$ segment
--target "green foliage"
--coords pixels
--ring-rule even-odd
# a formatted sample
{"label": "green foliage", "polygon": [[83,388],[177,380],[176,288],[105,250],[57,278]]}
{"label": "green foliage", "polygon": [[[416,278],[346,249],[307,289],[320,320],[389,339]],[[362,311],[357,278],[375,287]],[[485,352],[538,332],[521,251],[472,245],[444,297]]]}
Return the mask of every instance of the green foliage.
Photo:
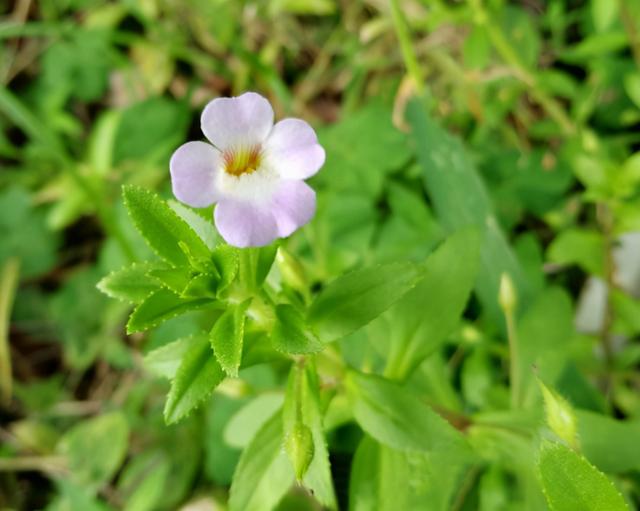
{"label": "green foliage", "polygon": [[586,459],[563,445],[546,443],[542,447],[538,467],[547,500],[552,509],[561,511],[598,510],[624,511],[629,509],[623,498],[613,484],[604,474],[588,463]]}
{"label": "green foliage", "polygon": [[417,283],[421,276],[421,268],[411,263],[392,263],[386,265],[354,271],[338,278],[330,283],[317,297],[309,310],[308,321],[315,328],[322,342],[331,342],[352,333],[370,322],[396,302]]}
{"label": "green foliage", "polygon": [[[537,510],[632,509],[640,505],[639,299],[640,97],[640,3],[629,0],[578,2],[455,2],[295,0],[98,2],[49,0],[16,5],[0,23],[0,266],[5,269],[0,350],[3,443],[0,449],[0,509],[171,511],[175,509],[286,510]],[[270,100],[277,120],[293,116],[311,123],[326,154],[326,163],[308,182],[317,195],[317,213],[304,228],[268,247],[242,249],[228,246],[215,229],[212,207],[194,209],[172,199],[168,158],[186,140],[202,139],[199,114],[209,100],[255,90]]]}
{"label": "green foliage", "polygon": [[184,353],[171,383],[171,389],[169,393],[164,411],[165,420],[169,423],[176,422],[190,413],[206,398],[210,396],[213,391],[224,378],[224,372],[213,356],[208,339],[203,335],[196,336],[189,341],[189,347]]}

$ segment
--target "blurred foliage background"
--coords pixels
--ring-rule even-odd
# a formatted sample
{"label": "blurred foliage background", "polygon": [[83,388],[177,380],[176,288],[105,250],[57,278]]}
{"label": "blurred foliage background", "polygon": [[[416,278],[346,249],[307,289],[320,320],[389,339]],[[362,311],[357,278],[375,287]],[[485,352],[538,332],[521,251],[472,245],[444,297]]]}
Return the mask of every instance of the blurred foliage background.
{"label": "blurred foliage background", "polygon": [[[0,391],[0,508],[19,510],[224,510],[229,485],[242,448],[280,402],[287,371],[263,364],[243,371],[242,378],[222,385],[200,411],[178,425],[165,427],[161,413],[168,384],[145,369],[143,354],[199,328],[198,312],[166,323],[149,335],[124,335],[129,305],[102,296],[95,287],[100,278],[148,251],[128,221],[121,199],[121,184],[138,184],[169,197],[168,158],[187,139],[200,139],[199,112],[211,98],[255,89],[270,98],[278,116],[298,116],[314,124],[328,155],[326,165],[312,183],[318,191],[319,209],[315,221],[284,244],[308,272],[311,292],[346,270],[377,262],[425,258],[452,230],[470,223],[487,228],[477,288],[454,335],[431,347],[432,355],[412,374],[410,385],[466,435],[478,454],[471,464],[444,460],[410,479],[422,497],[404,509],[547,509],[535,476],[533,440],[543,426],[542,401],[533,370],[576,407],[583,452],[594,465],[611,475],[629,503],[640,503],[640,114],[640,3],[632,0],[391,0],[120,0],[0,0]],[[364,462],[352,467],[362,432],[332,403],[325,419],[334,482],[341,509],[369,509],[357,503]],[[511,413],[505,321],[498,303],[498,277],[505,270],[514,278],[519,298],[516,325],[521,351],[520,413]],[[339,352],[354,367],[379,368],[386,339],[383,320],[339,343]],[[320,509],[310,495],[294,487],[277,509]],[[393,509],[390,485],[385,503],[371,509]]]}

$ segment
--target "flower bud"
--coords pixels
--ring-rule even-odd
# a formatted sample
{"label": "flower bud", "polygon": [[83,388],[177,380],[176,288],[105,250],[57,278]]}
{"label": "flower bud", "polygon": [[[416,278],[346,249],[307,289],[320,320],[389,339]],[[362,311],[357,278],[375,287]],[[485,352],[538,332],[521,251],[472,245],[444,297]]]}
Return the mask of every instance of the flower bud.
{"label": "flower bud", "polygon": [[503,273],[501,276],[498,300],[501,307],[506,314],[514,311],[517,305],[517,295],[515,287],[511,278],[508,273]]}
{"label": "flower bud", "polygon": [[304,476],[314,456],[314,445],[311,431],[306,425],[301,422],[296,422],[293,428],[289,433],[285,442],[285,448],[289,458],[293,466],[297,481],[300,482]]}

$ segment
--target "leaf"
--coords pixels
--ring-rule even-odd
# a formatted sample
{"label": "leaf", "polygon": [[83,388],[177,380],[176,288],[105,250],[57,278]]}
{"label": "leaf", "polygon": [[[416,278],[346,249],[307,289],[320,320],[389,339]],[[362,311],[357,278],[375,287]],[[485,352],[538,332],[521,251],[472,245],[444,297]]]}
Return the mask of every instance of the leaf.
{"label": "leaf", "polygon": [[303,478],[303,485],[310,489],[315,497],[325,508],[336,509],[337,505],[332,479],[332,475],[326,438],[323,426],[323,418],[320,394],[320,386],[315,368],[312,362],[308,361],[303,377],[302,386],[302,417],[304,422],[310,429],[314,447],[314,453],[313,458]]}
{"label": "leaf", "polygon": [[517,400],[526,405],[532,405],[540,399],[534,372],[530,369],[536,366],[539,377],[544,381],[555,381],[564,367],[569,355],[568,346],[574,331],[571,299],[563,288],[555,287],[550,287],[541,292],[517,324],[518,365],[521,378],[521,386]]}
{"label": "leaf", "polygon": [[216,302],[210,298],[183,298],[167,289],[159,289],[144,300],[132,313],[127,324],[127,333],[129,334],[150,329],[169,319],[189,311],[211,305]]}
{"label": "leaf", "polygon": [[235,279],[239,270],[239,250],[236,248],[225,244],[223,245],[219,245],[212,253],[212,258],[216,269],[220,277],[217,287],[217,292],[220,293],[226,289]]}
{"label": "leaf", "polygon": [[573,228],[564,230],[554,239],[547,250],[547,257],[551,262],[563,265],[576,264],[590,274],[603,276],[604,270],[604,242],[601,234],[595,230]]}
{"label": "leaf", "polygon": [[506,272],[512,277],[522,304],[526,307],[530,297],[529,285],[518,261],[508,244],[495,216],[486,187],[477,170],[468,156],[461,142],[447,133],[433,120],[429,117],[420,101],[414,98],[409,104],[407,111],[407,118],[411,126],[417,157],[422,168],[425,188],[431,199],[439,221],[444,228],[452,231],[471,225],[478,226],[483,232],[483,243],[481,249],[481,267],[476,284],[476,290],[483,307],[497,325],[504,324],[502,313],[497,303],[500,275]]}
{"label": "leaf", "polygon": [[256,248],[246,248],[238,250],[240,282],[250,290],[256,290],[260,288],[265,280],[273,264],[277,252],[278,244],[274,243],[268,246]]}
{"label": "leaf", "polygon": [[460,477],[465,461],[446,452],[429,453],[417,451],[398,451],[378,443],[366,435],[359,444],[353,460],[349,491],[349,510],[354,511],[386,511],[409,510],[448,511],[453,507],[452,502],[455,491],[461,484]]}
{"label": "leaf", "polygon": [[149,276],[152,277],[164,287],[168,288],[169,290],[178,295],[181,295],[189,283],[194,273],[189,268],[181,267],[158,267],[149,271]]}
{"label": "leaf", "polygon": [[177,201],[170,199],[167,202],[170,207],[194,230],[210,250],[214,250],[219,237],[212,222],[211,218],[208,220],[202,217],[199,213]]}
{"label": "leaf", "polygon": [[224,373],[213,353],[207,336],[203,334],[194,337],[179,366],[172,382],[171,387],[164,410],[164,416],[167,424],[175,423],[186,416],[198,406],[207,398],[224,378]]}
{"label": "leaf", "polygon": [[354,415],[359,425],[370,435],[381,443],[395,449],[425,451],[446,447],[451,450],[465,451],[465,441],[461,434],[430,408],[408,389],[378,376],[349,372],[346,382],[347,391]]}
{"label": "leaf", "polygon": [[480,238],[477,228],[464,228],[450,236],[436,251],[431,254],[425,263],[424,278],[388,311],[388,315],[391,319],[391,349],[395,356],[387,373],[403,379],[428,356],[437,350],[459,322],[475,282],[480,262]]}
{"label": "leaf", "polygon": [[247,309],[251,301],[247,300],[239,304],[228,304],[227,308],[222,315],[218,318],[211,331],[209,336],[212,348],[220,365],[227,374],[232,377],[237,377],[239,368],[241,361],[244,335],[245,315]]}
{"label": "leaf", "polygon": [[148,274],[156,267],[155,263],[136,263],[113,272],[101,279],[97,285],[98,289],[110,297],[136,304],[140,303],[159,288],[158,281]]}
{"label": "leaf", "polygon": [[120,493],[126,496],[125,504],[122,511],[152,511],[158,507],[162,499],[165,485],[167,481],[171,466],[162,452],[149,451],[136,455],[127,465],[118,479],[118,489]]}
{"label": "leaf", "polygon": [[288,304],[278,304],[275,309],[275,320],[271,334],[271,341],[275,349],[281,352],[291,354],[305,354],[318,352],[322,350],[322,345],[306,326],[303,315],[292,305]]}
{"label": "leaf", "polygon": [[146,369],[155,374],[169,379],[173,379],[180,365],[185,354],[188,352],[193,341],[193,337],[185,337],[160,347],[148,353],[144,358],[144,365]]}
{"label": "leaf", "polygon": [[583,457],[579,455],[569,448],[561,444],[545,443],[542,447],[538,467],[546,499],[551,509],[555,511],[628,511],[629,509],[623,498],[610,480],[601,472],[594,467]]}
{"label": "leaf", "polygon": [[189,110],[186,103],[175,101],[165,97],[152,97],[143,101],[135,103],[123,110],[121,120],[115,138],[113,159],[116,165],[127,160],[141,160],[146,159],[159,160],[166,155],[165,165],[171,148],[181,143],[184,139],[189,119]]}
{"label": "leaf", "polygon": [[126,207],[136,227],[145,239],[150,247],[162,258],[174,266],[189,266],[189,259],[180,246],[180,242],[184,243],[194,257],[205,260],[210,258],[210,251],[202,240],[166,203],[156,195],[142,188],[132,185],[124,185],[123,194]]}
{"label": "leaf", "polygon": [[321,341],[330,342],[350,334],[369,323],[401,298],[416,284],[422,275],[420,267],[412,263],[404,262],[376,266],[354,271],[337,278],[321,291],[309,309],[308,318],[309,323],[317,332]]}
{"label": "leaf", "polygon": [[288,490],[294,481],[294,474],[283,448],[282,423],[280,414],[276,413],[268,422],[263,425],[242,455],[234,475],[230,490],[229,505],[229,511],[272,511]]}
{"label": "leaf", "polygon": [[128,449],[129,426],[125,416],[122,412],[113,412],[80,422],[62,437],[57,448],[62,455],[66,456],[73,481],[85,487],[96,489],[112,478],[124,460]]}
{"label": "leaf", "polygon": [[601,414],[580,410],[576,410],[576,416],[581,448],[585,456],[600,469],[606,472],[613,473],[629,472],[633,470],[640,470],[640,420],[618,420]]}
{"label": "leaf", "polygon": [[245,448],[263,425],[277,410],[281,408],[285,397],[280,393],[268,392],[257,396],[234,414],[228,422],[224,430],[224,440],[230,446],[238,448]]}

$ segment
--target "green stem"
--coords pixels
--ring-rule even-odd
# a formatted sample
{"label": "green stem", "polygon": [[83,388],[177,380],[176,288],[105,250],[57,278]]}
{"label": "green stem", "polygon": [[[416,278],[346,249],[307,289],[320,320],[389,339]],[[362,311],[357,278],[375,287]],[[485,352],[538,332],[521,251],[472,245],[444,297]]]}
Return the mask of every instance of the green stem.
{"label": "green stem", "polygon": [[538,87],[537,81],[534,73],[528,69],[521,61],[519,56],[507,39],[501,28],[495,24],[484,8],[481,0],[474,0],[469,3],[475,12],[475,22],[480,26],[484,26],[495,48],[502,58],[511,68],[515,75],[528,89],[531,96],[561,128],[564,134],[568,137],[576,133],[576,127],[559,102]]}
{"label": "green stem", "polygon": [[511,388],[511,408],[516,410],[519,406],[521,397],[520,394],[521,380],[520,375],[518,343],[513,309],[508,309],[504,310],[507,327],[507,332],[510,356],[509,357],[509,376]]}
{"label": "green stem", "polygon": [[10,258],[5,262],[0,275],[0,393],[3,400],[6,404],[10,401],[12,393],[12,372],[9,343],[9,334],[11,310],[18,284],[20,261],[16,258]]}
{"label": "green stem", "polygon": [[411,36],[407,22],[397,0],[390,0],[390,4],[393,23],[397,38],[400,44],[403,60],[409,76],[411,77],[418,95],[422,96],[425,90],[422,70],[418,62],[417,57],[412,44]]}

